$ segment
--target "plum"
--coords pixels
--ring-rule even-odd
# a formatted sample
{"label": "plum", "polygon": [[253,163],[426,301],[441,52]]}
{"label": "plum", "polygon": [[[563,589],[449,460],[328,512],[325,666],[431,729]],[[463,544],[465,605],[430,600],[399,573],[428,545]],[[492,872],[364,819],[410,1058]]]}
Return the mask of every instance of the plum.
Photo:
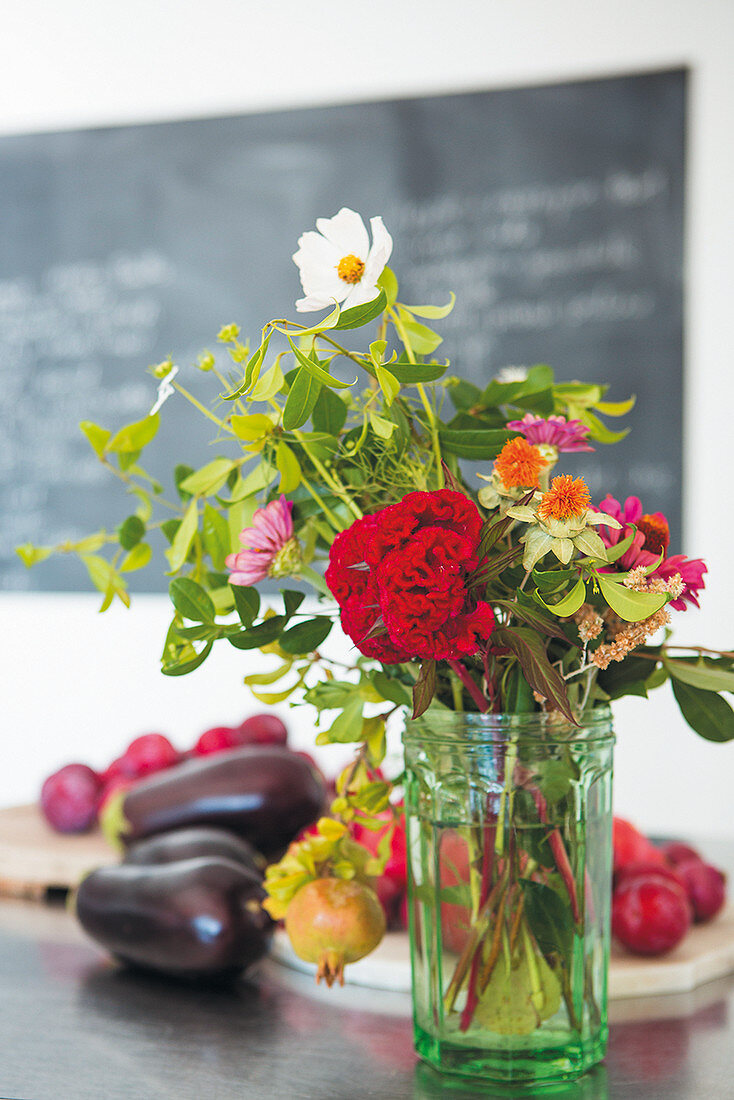
{"label": "plum", "polygon": [[705,922],[717,914],[724,905],[726,893],[725,888],[726,879],[724,874],[712,865],[705,863],[699,858],[692,858],[679,863],[676,867],[676,872],[684,882],[693,910],[694,920],[699,923]]}
{"label": "plum", "polygon": [[703,861],[697,850],[682,842],[676,841],[670,841],[660,845],[660,850],[670,864],[676,865],[684,861],[693,860]]}
{"label": "plum", "polygon": [[246,738],[241,732],[239,728],[235,728],[223,726],[217,726],[204,731],[198,739],[193,749],[193,756],[202,756],[238,747],[246,743]]}
{"label": "plum", "polygon": [[288,737],[288,730],[284,723],[275,714],[264,712],[252,715],[245,719],[236,730],[242,735],[242,744],[275,745],[286,745]]}
{"label": "plum", "polygon": [[113,761],[102,776],[106,786],[115,779],[136,779],[159,772],[180,762],[183,756],[162,733],[147,733],[135,738],[127,747],[124,753]]}
{"label": "plum", "polygon": [[41,789],[40,804],[43,815],[54,830],[63,833],[80,833],[88,831],[96,822],[98,806],[103,787],[101,777],[92,769],[83,763],[69,763],[46,779]]}
{"label": "plum", "polygon": [[625,819],[614,817],[613,822],[613,849],[614,871],[618,871],[627,865],[635,863],[651,863],[661,865],[665,864],[665,856],[638,829]]}
{"label": "plum", "polygon": [[660,955],[673,949],[683,938],[691,925],[691,908],[686,892],[674,882],[660,874],[647,872],[626,877],[614,891],[612,905],[612,930],[617,939],[632,953],[642,955]]}

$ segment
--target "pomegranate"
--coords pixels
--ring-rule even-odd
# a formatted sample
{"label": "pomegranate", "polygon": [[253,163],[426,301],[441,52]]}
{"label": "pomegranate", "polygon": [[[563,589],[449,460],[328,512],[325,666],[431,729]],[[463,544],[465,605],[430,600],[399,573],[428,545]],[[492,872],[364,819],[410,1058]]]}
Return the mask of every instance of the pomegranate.
{"label": "pomegranate", "polygon": [[384,912],[373,890],[357,881],[334,878],[319,878],[302,887],[290,902],[285,919],[286,930],[295,953],[305,961],[318,964],[317,981],[324,979],[330,988],[336,980],[342,985],[344,966],[362,958],[376,948],[383,938],[386,928]]}
{"label": "pomegranate", "polygon": [[54,830],[63,833],[78,833],[87,831],[96,822],[98,805],[102,789],[102,782],[98,774],[85,764],[77,763],[70,763],[48,777],[43,784],[41,791],[40,804],[43,815]]}
{"label": "pomegranate", "polygon": [[690,926],[691,920],[691,908],[686,892],[672,881],[655,873],[643,873],[636,876],[630,876],[623,880],[614,892],[612,907],[612,930],[623,946],[633,953],[643,955],[659,955],[671,950],[680,942]]}
{"label": "pomegranate", "polygon": [[725,875],[713,866],[697,858],[685,860],[677,865],[676,871],[684,883],[693,909],[694,920],[699,923],[709,920],[721,910],[725,901]]}

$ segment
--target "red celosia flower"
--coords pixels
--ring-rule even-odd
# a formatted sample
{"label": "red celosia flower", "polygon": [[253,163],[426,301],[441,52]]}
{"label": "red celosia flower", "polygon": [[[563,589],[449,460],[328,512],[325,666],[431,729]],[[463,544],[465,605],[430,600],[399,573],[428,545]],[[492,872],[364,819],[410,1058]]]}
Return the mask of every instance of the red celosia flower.
{"label": "red celosia flower", "polygon": [[412,492],[401,501],[357,522],[334,540],[325,579],[341,608],[341,625],[362,652],[389,664],[419,658],[453,659],[474,654],[495,625],[490,605],[474,600],[466,584],[467,575],[479,565],[478,551],[482,520],[474,504],[457,491]]}

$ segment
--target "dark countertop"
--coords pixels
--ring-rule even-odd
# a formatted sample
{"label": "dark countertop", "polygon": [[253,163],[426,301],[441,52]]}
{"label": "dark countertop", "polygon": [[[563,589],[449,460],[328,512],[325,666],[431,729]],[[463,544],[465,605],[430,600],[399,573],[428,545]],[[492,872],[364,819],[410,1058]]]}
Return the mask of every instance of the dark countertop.
{"label": "dark countertop", "polygon": [[[357,988],[317,989],[311,979],[266,960],[254,981],[219,990],[193,988],[116,968],[85,935],[63,907],[5,901],[0,906],[0,1096],[5,1100],[271,1100],[347,1100],[497,1096],[497,1091],[456,1084],[417,1062],[413,1054],[409,996]],[[734,974],[686,994],[611,1002],[611,1046],[604,1066],[562,1091],[542,1094],[586,1100],[734,1100]]]}

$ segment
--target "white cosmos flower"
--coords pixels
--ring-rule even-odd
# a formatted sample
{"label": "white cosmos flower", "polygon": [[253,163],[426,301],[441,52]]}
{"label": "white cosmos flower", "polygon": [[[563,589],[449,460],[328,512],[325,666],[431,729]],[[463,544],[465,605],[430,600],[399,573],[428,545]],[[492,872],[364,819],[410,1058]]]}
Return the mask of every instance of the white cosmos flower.
{"label": "white cosmos flower", "polygon": [[391,254],[393,242],[380,217],[371,217],[372,243],[371,247],[367,230],[360,215],[347,208],[342,208],[334,217],[316,219],[317,230],[304,233],[298,240],[299,248],[292,258],[300,270],[300,277],[305,297],[296,301],[296,310],[303,312],[321,310],[337,302],[347,309],[372,300],[378,293],[376,283]]}

